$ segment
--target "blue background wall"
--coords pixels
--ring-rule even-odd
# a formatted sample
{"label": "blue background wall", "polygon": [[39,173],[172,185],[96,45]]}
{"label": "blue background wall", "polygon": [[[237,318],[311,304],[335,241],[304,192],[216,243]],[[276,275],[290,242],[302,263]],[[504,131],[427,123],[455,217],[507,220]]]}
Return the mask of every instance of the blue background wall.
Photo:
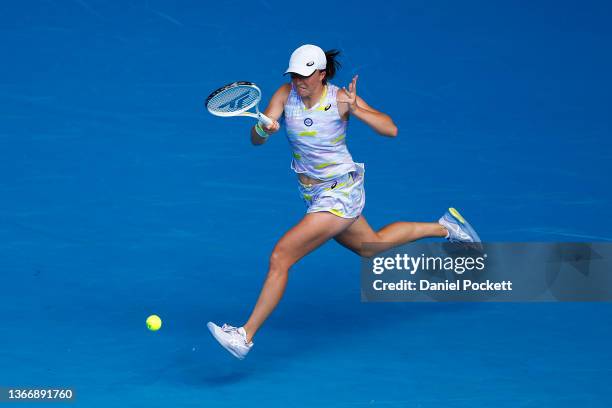
{"label": "blue background wall", "polygon": [[[262,148],[249,145],[249,119],[222,119],[205,114],[202,103],[210,91],[233,80],[254,80],[268,97],[286,79],[282,76],[292,49],[306,42],[341,50],[343,67],[335,82],[342,85],[359,73],[358,93],[373,106],[390,114],[401,129],[397,139],[383,139],[353,120],[348,143],[355,159],[366,163],[367,219],[376,228],[396,220],[435,220],[449,205],[458,206],[487,241],[611,241],[609,174],[611,170],[611,10],[608,2],[494,2],[412,1],[289,4],[277,1],[241,2],[77,1],[24,1],[0,7],[0,386],[69,385],[77,390],[78,405],[191,406],[280,405],[281,396],[296,406],[545,406],[610,406],[610,305],[604,304],[360,304],[358,258],[332,242],[294,266],[285,299],[257,338],[256,347],[246,362],[235,361],[214,343],[203,325],[209,320],[243,323],[258,293],[273,244],[304,212],[289,165],[290,153],[283,135],[276,135]],[[153,312],[161,315],[165,326],[157,334],[144,330],[144,318]]]}

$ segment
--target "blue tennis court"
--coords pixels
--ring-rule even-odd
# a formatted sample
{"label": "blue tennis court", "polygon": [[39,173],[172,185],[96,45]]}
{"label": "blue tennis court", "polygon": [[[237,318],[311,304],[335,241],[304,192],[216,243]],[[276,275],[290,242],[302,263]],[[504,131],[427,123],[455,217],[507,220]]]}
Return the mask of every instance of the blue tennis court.
{"label": "blue tennis court", "polygon": [[[400,130],[397,139],[380,137],[358,120],[351,123],[347,142],[355,160],[366,163],[366,218],[376,229],[394,221],[435,221],[450,205],[461,209],[485,241],[612,241],[610,174],[612,170],[612,96],[611,7],[608,2],[546,1],[504,3],[479,1],[421,1],[289,3],[272,0],[249,2],[41,0],[0,5],[0,348],[0,387],[70,387],[76,391],[75,406],[92,407],[376,406],[387,407],[608,407],[612,405],[612,305],[603,303],[360,303],[359,258],[332,241],[293,266],[284,299],[256,338],[254,349],[245,361],[235,360],[214,341],[205,326],[207,320],[238,323],[247,318],[260,290],[275,241],[304,215],[284,133],[275,134],[263,147],[252,147],[249,138],[250,118],[217,118],[205,112],[202,102],[212,90],[237,79],[256,82],[266,100],[287,78],[282,76],[292,49],[307,42],[341,50],[342,67],[333,83],[345,85],[359,73],[358,95],[393,117]],[[143,321],[152,313],[162,316],[164,326],[157,332],[148,332]]]}

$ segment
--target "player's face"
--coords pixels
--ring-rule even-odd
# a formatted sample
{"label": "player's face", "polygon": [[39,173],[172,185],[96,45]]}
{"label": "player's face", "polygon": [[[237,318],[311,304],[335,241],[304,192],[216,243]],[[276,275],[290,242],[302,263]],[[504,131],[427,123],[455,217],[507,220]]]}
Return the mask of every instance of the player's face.
{"label": "player's face", "polygon": [[309,97],[319,90],[322,85],[323,78],[325,77],[325,71],[316,70],[311,75],[306,77],[295,73],[291,74],[292,83],[300,97]]}

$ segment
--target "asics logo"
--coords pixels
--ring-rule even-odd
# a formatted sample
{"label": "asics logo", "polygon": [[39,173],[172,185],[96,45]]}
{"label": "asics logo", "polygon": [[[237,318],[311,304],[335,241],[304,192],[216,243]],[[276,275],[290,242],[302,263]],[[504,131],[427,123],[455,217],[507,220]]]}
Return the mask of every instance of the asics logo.
{"label": "asics logo", "polygon": [[249,95],[249,91],[247,91],[242,94],[231,100],[219,106],[219,108],[224,108],[228,106],[229,106],[229,109],[233,109],[231,110],[242,108],[246,99],[248,99]]}

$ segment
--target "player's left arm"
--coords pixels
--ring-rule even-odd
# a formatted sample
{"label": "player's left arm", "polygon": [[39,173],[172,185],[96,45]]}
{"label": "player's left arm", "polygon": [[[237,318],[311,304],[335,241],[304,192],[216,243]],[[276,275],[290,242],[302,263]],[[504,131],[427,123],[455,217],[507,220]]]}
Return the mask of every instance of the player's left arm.
{"label": "player's left arm", "polygon": [[356,83],[359,76],[355,76],[349,85],[348,89],[344,88],[338,92],[337,100],[340,104],[339,108],[341,116],[348,116],[349,114],[356,117],[368,125],[379,134],[390,137],[397,137],[398,129],[390,116],[371,107],[361,97],[357,95],[356,88]]}

